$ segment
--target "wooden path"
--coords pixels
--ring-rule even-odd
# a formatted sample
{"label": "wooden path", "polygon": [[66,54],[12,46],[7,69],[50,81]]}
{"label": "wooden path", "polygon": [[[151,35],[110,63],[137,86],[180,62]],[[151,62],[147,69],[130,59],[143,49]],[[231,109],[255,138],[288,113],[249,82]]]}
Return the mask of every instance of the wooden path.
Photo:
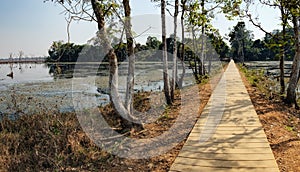
{"label": "wooden path", "polygon": [[270,147],[267,139],[249,96],[238,71],[233,61],[231,61],[221,80],[218,84],[213,93],[199,120],[190,134],[187,141],[172,165],[170,171],[203,172],[211,171],[215,172],[224,171],[250,171],[257,172],[261,171],[266,172],[278,172],[279,170]]}

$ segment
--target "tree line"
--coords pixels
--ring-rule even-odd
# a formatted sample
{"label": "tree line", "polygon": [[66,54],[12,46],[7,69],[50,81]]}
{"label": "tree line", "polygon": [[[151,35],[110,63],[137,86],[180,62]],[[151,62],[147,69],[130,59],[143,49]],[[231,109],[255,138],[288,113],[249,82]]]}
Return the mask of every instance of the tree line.
{"label": "tree line", "polygon": [[[229,34],[229,39],[230,47],[221,35],[208,33],[207,35],[209,43],[213,45],[214,50],[218,53],[220,61],[223,61],[231,57],[237,62],[248,61],[278,61],[280,58],[280,45],[282,35],[282,31],[277,29],[272,31],[274,37],[267,34],[263,38],[254,40],[254,36],[251,30],[246,29],[245,22],[238,22]],[[48,53],[49,55],[45,62],[76,62],[79,56],[85,56],[86,61],[93,62],[98,62],[101,60],[104,62],[108,62],[107,55],[104,59],[99,59],[99,55],[91,52],[96,52],[100,51],[100,47],[87,44],[81,45],[77,45],[73,43],[65,43],[62,41],[54,41],[50,47]],[[162,50],[162,43],[156,36],[148,36],[145,44],[137,43],[134,48],[134,52],[137,53],[142,51],[146,52],[150,50]],[[286,47],[284,60],[288,61],[292,61],[295,54],[295,41],[293,40],[294,34],[293,30],[290,27],[286,32],[287,41],[285,45]],[[126,46],[127,48],[126,42],[121,42],[114,45],[113,48],[117,56],[118,62],[122,62],[127,59],[128,56]],[[192,61],[193,57],[191,48],[185,45],[185,56],[182,58],[179,50],[177,52],[177,57],[186,61]],[[144,54],[140,54],[140,59],[147,61],[160,61],[159,56],[152,54],[150,52]],[[172,52],[175,40],[174,35],[170,35],[166,40],[168,54]],[[180,41],[175,42],[178,49],[184,44]],[[193,40],[190,38],[186,38],[183,42],[187,43]],[[168,61],[172,61],[172,57],[168,57]]]}
{"label": "tree line", "polygon": [[[250,61],[278,61],[280,58],[281,45],[282,39],[283,31],[277,29],[272,31],[272,36],[266,33],[264,38],[254,40],[254,36],[251,30],[246,29],[245,22],[238,22],[236,26],[232,30],[229,34],[229,40],[231,48],[230,53],[230,57],[232,57],[235,61],[239,62]],[[285,34],[288,39],[285,44],[286,47],[284,60],[288,61],[292,61],[294,57],[295,53],[295,47],[294,49],[295,42],[292,38],[294,37],[294,33],[291,28],[287,29]]]}

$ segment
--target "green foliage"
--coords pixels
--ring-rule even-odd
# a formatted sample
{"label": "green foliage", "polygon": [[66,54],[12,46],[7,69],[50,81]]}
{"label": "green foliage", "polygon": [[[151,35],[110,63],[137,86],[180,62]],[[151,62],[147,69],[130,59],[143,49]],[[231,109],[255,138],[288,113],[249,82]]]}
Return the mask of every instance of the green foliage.
{"label": "green foliage", "polygon": [[149,48],[154,49],[158,49],[161,44],[161,40],[160,42],[156,37],[149,36],[147,39],[146,43],[147,49],[151,49]]}
{"label": "green foliage", "polygon": [[258,39],[253,41],[253,36],[250,30],[247,30],[244,22],[239,22],[229,34],[231,46],[231,54],[234,60],[241,61],[239,62],[246,61],[264,61],[269,60],[274,61],[279,59],[281,54],[281,49],[284,45],[285,53],[285,60],[292,60],[295,54],[294,42],[293,38],[294,34],[292,29],[287,29],[286,38],[287,42],[283,42],[283,35],[282,31],[278,30],[274,30],[272,34],[273,36],[266,34],[262,40]]}
{"label": "green foliage", "polygon": [[251,85],[252,86],[257,88],[264,94],[266,98],[272,98],[276,95],[280,95],[279,91],[275,90],[272,89],[275,88],[276,82],[268,79],[269,78],[265,76],[265,71],[261,69],[262,70],[249,70],[245,67],[242,65],[239,66],[241,72],[244,74],[248,81]]}
{"label": "green foliage", "polygon": [[165,106],[165,110],[164,113],[157,119],[159,120],[163,120],[161,121],[169,119],[171,109],[172,108],[168,105]]}
{"label": "green foliage", "polygon": [[61,41],[56,41],[58,42],[53,42],[48,52],[49,53],[49,57],[47,60],[47,61],[51,62],[76,62],[78,58],[79,54],[82,50],[84,46],[82,45],[76,45],[73,43],[64,43]]}
{"label": "green foliage", "polygon": [[294,131],[294,127],[289,126],[285,126],[285,129],[290,132],[293,132]]}
{"label": "green foliage", "polygon": [[286,32],[286,42],[284,42],[283,34],[282,31],[278,30],[274,30],[273,33],[274,36],[272,37],[266,35],[264,39],[265,46],[266,48],[265,49],[267,50],[265,55],[271,60],[275,60],[279,59],[280,53],[281,48],[283,47],[285,50],[285,60],[292,60],[294,57],[295,53],[295,49],[294,45],[295,43],[293,37],[294,37],[294,33],[292,29],[288,28]]}
{"label": "green foliage", "polygon": [[236,26],[235,25],[233,29],[229,34],[231,46],[232,47],[231,51],[233,59],[235,60],[243,63],[245,61],[249,60],[249,58],[253,55],[251,50],[253,35],[250,31],[246,29],[245,24],[244,22],[238,22]]}
{"label": "green foliage", "polygon": [[189,1],[188,8],[188,16],[186,22],[193,27],[203,27],[205,28],[205,32],[210,33],[208,32],[212,33],[216,31],[211,22],[215,17],[215,14],[219,13],[223,13],[228,19],[232,19],[240,14],[240,12],[241,12],[239,8],[242,2],[241,0],[232,0],[234,1],[226,0],[218,0],[214,1],[206,0],[202,0],[200,1],[197,0],[193,1]]}
{"label": "green foliage", "polygon": [[243,1],[241,0],[236,0],[232,1],[228,0],[230,1],[224,1],[225,5],[221,8],[223,13],[224,13],[226,18],[230,20],[233,20],[233,17],[238,16],[242,13],[241,12],[240,7]]}
{"label": "green foliage", "polygon": [[207,75],[198,75],[199,81],[196,81],[200,84],[206,84],[210,81],[210,77]]}
{"label": "green foliage", "polygon": [[210,43],[212,44],[216,51],[218,53],[221,60],[229,57],[230,55],[230,49],[226,42],[223,39],[219,34],[214,34],[210,33],[212,34],[208,34],[209,40],[210,38]]}
{"label": "green foliage", "polygon": [[240,66],[241,70],[245,75],[251,85],[255,87],[259,87],[263,85],[260,85],[265,81],[267,80],[265,80],[264,71],[262,70],[249,70],[244,67]]}

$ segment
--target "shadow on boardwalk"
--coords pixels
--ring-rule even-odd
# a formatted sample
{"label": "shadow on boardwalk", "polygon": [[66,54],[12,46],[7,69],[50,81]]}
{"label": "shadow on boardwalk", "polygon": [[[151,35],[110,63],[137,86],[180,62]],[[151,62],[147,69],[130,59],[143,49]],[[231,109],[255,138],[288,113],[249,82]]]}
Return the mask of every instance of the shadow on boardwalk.
{"label": "shadow on boardwalk", "polygon": [[[226,82],[226,87],[215,88],[218,89],[222,89],[226,94],[225,108],[216,109],[215,105],[223,102],[214,101],[212,97],[209,102],[188,138],[188,139],[169,171],[278,171],[278,168],[266,137],[246,89],[241,79],[237,69],[234,63],[230,62],[228,68],[223,76]],[[221,97],[221,91],[215,90],[212,96]],[[221,113],[222,117],[221,119],[213,119],[221,115],[216,113]],[[201,141],[203,137],[208,137],[205,142]]]}

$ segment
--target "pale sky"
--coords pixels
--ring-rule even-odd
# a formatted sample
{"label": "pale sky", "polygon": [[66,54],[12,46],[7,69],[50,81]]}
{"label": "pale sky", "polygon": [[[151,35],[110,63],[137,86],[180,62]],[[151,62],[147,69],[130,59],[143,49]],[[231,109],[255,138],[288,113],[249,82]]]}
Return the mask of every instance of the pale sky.
{"label": "pale sky", "polygon": [[[67,33],[66,29],[67,23],[64,14],[61,14],[63,9],[59,4],[49,3],[43,3],[43,0],[1,0],[0,5],[0,58],[7,58],[11,52],[16,56],[21,49],[24,52],[26,56],[47,56],[49,47],[51,46],[52,42],[60,40],[67,41]],[[153,28],[143,35],[145,36],[138,39],[146,39],[146,37],[152,34],[154,36],[159,36],[159,33],[156,35],[155,34],[160,31],[159,22],[159,16],[160,8],[155,6],[155,4],[150,2],[150,0],[133,0],[131,1],[133,17],[137,22],[138,20],[139,30],[134,31],[138,34],[150,27]],[[92,22],[81,22],[77,23],[73,22],[71,26],[71,42],[74,42],[78,44],[84,44],[95,35],[97,28],[96,24]],[[263,8],[263,11],[259,5],[256,11],[259,11],[259,15],[262,25],[269,31],[280,28],[279,13],[280,11],[268,8]],[[221,34],[224,35],[230,33],[229,28],[233,28],[237,23],[237,20],[233,21],[228,21],[223,17],[218,15],[213,23],[216,28],[219,29]],[[246,21],[247,29],[252,30],[256,39],[264,37],[264,34]],[[168,30],[171,30],[171,23],[167,25]]]}

